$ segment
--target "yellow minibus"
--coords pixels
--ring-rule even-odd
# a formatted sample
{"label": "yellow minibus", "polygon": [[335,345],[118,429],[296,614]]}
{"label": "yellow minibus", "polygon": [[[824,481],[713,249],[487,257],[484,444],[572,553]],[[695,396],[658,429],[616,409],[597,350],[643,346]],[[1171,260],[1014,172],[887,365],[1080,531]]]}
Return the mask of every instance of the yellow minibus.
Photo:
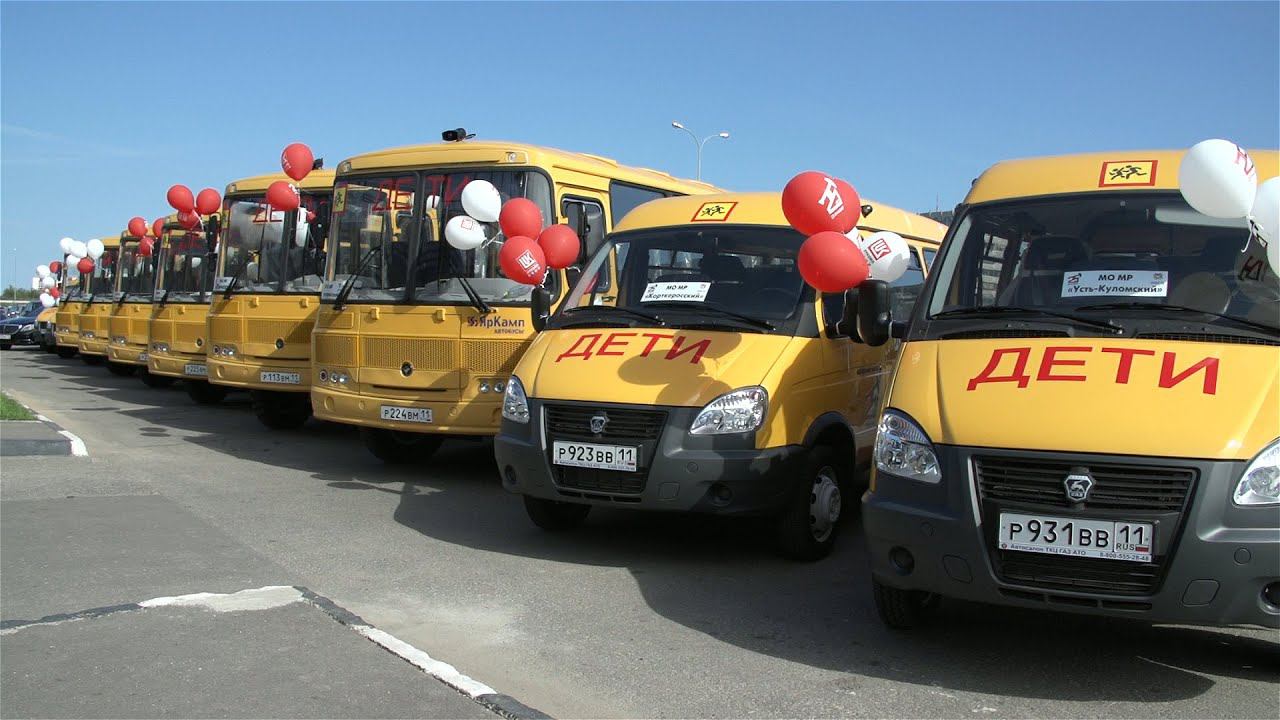
{"label": "yellow minibus", "polygon": [[115,305],[115,286],[121,240],[128,234],[120,234],[102,238],[105,248],[103,255],[95,263],[94,270],[88,278],[86,301],[78,320],[79,335],[77,345],[81,359],[88,365],[99,365],[107,361],[110,342],[110,318]]}
{"label": "yellow minibus", "polygon": [[214,213],[197,228],[187,230],[177,223],[167,225],[156,249],[158,259],[149,340],[148,371],[158,385],[182,379],[189,396],[199,404],[213,404],[221,401],[227,393],[227,387],[211,385],[207,380],[206,351],[207,319],[216,258],[214,247],[220,215]]}

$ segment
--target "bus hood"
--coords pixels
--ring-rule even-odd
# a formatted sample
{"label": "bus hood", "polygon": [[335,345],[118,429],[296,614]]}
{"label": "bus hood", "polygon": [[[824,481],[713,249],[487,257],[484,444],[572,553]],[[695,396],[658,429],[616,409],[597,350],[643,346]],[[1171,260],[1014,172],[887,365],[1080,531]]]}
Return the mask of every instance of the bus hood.
{"label": "bus hood", "polygon": [[1150,456],[1248,460],[1280,434],[1280,396],[1277,385],[1280,374],[1280,348],[1260,345],[1093,338],[962,340],[913,342],[904,347],[888,405],[909,414],[935,443],[976,447],[1127,454]]}
{"label": "bus hood", "polygon": [[530,398],[584,401],[602,401],[633,404],[700,407],[732,389],[759,384],[793,338],[788,336],[672,329],[593,328],[577,330],[550,330],[540,334],[519,363],[515,374],[520,377]]}

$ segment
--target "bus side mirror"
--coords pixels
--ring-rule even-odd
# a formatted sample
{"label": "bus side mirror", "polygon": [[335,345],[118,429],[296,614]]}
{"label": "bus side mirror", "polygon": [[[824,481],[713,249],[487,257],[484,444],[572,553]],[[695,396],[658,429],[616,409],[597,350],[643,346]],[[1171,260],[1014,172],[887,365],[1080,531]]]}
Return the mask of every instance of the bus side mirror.
{"label": "bus side mirror", "polygon": [[541,332],[545,326],[550,314],[551,299],[550,294],[546,288],[540,286],[533,288],[531,294],[531,324],[536,332]]}
{"label": "bus side mirror", "polygon": [[570,289],[577,285],[582,275],[582,269],[577,266],[570,266],[565,269],[567,284]]}
{"label": "bus side mirror", "polygon": [[883,345],[890,339],[892,322],[889,289],[888,282],[874,280],[866,280],[858,287],[857,315],[856,324],[858,337],[869,346],[875,347]]}

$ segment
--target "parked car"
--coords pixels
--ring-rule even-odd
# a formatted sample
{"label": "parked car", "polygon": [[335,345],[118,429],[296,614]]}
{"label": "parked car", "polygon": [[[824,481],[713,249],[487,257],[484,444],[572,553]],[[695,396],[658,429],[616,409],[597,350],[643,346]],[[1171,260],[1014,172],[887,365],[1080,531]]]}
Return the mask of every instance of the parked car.
{"label": "parked car", "polygon": [[32,302],[22,307],[19,314],[7,318],[0,322],[0,350],[9,350],[14,344],[32,344],[36,342],[34,333],[37,317],[43,309],[39,302]]}

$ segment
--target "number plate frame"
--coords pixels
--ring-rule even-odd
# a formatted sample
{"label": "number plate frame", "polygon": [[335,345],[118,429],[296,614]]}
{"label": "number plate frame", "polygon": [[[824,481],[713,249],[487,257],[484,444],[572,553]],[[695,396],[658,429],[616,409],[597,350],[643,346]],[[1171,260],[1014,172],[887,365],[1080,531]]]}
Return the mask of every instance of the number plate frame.
{"label": "number plate frame", "polygon": [[[634,472],[638,469],[639,446],[608,445],[569,441],[552,441],[552,462],[557,465],[593,469],[626,472]],[[602,459],[595,460],[596,456]]]}
{"label": "number plate frame", "polygon": [[425,408],[389,405],[380,405],[380,419],[388,421],[410,423],[433,424],[433,412],[431,408]]}
{"label": "number plate frame", "polygon": [[195,377],[208,377],[208,372],[207,365],[198,363],[187,363],[184,368],[184,375]]}
{"label": "number plate frame", "polygon": [[[1100,519],[1006,512],[1001,512],[999,516],[997,544],[1001,550],[1146,563],[1153,563],[1154,547],[1154,524],[1148,522],[1104,520]],[[1105,544],[1099,546],[1099,531],[1107,533]],[[1031,522],[1038,523],[1036,531],[1031,529]],[[1131,542],[1120,542],[1123,536]]]}
{"label": "number plate frame", "polygon": [[270,371],[260,371],[260,382],[272,384],[276,384],[301,385],[301,373]]}
{"label": "number plate frame", "polygon": [[11,340],[13,335],[9,334],[0,334],[0,340]]}

